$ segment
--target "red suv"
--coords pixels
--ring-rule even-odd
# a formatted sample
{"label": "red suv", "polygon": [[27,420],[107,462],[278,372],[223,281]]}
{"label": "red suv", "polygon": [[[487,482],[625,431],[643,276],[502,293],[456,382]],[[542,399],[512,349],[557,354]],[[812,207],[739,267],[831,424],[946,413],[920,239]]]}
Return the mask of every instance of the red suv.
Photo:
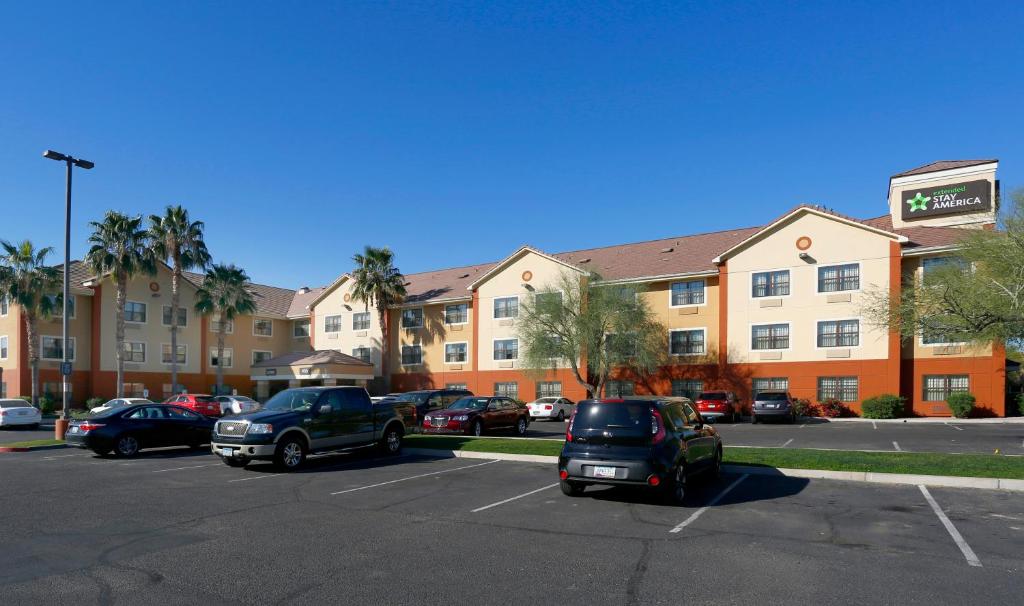
{"label": "red suv", "polygon": [[223,415],[220,403],[213,396],[200,394],[182,394],[167,399],[164,403],[178,405],[192,410],[200,414],[211,417],[219,417]]}
{"label": "red suv", "polygon": [[696,407],[701,416],[709,420],[728,419],[733,422],[739,422],[742,410],[739,401],[734,392],[724,391],[706,391],[700,393],[695,402]]}

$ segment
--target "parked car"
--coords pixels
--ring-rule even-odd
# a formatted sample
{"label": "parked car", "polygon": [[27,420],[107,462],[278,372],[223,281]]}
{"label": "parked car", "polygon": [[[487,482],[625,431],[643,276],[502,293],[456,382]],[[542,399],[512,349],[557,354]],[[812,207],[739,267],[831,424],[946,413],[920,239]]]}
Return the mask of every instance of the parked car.
{"label": "parked car", "polygon": [[718,476],[722,460],[722,442],[719,433],[704,421],[686,398],[649,396],[622,399],[584,400],[578,404],[576,412],[570,422],[558,465],[561,489],[567,496],[580,496],[589,485],[618,485],[644,487],[661,491],[672,504],[681,504],[685,496],[689,479],[700,472]]}
{"label": "parked car", "polygon": [[223,395],[214,397],[219,404],[222,415],[240,414],[258,411],[260,407],[260,403],[253,399],[243,396],[231,396]]}
{"label": "parked car", "polygon": [[83,420],[71,420],[65,439],[67,445],[92,450],[101,456],[112,452],[119,457],[130,457],[136,455],[141,449],[172,446],[188,446],[196,449],[209,442],[214,420],[179,405],[150,404],[114,408]]}
{"label": "parked car", "polygon": [[164,403],[169,404],[173,404],[187,408],[206,416],[217,417],[222,416],[222,412],[221,403],[213,396],[202,394],[181,394],[167,399]]}
{"label": "parked car", "polygon": [[574,403],[569,399],[562,397],[543,397],[527,404],[532,421],[543,417],[549,420],[563,421],[572,416],[574,408]]}
{"label": "parked car", "polygon": [[446,408],[461,398],[474,395],[471,391],[464,389],[437,389],[435,390],[420,390],[397,394],[387,394],[400,400],[412,402],[416,406],[418,418],[424,418],[429,412]]}
{"label": "parked car", "polygon": [[478,436],[499,429],[512,429],[520,436],[525,435],[529,424],[529,411],[525,406],[519,404],[510,398],[502,397],[471,396],[461,398],[444,410],[430,412],[424,418],[421,432],[429,434],[466,434]]}
{"label": "parked car", "polygon": [[416,426],[415,406],[406,402],[384,402],[373,405],[365,388],[344,386],[340,387],[310,387],[285,389],[271,397],[259,411],[218,420],[213,430],[211,449],[229,467],[243,467],[254,460],[272,460],[281,470],[290,471],[300,468],[308,454],[378,446],[384,454],[399,454],[404,435]]}
{"label": "parked car", "polygon": [[706,391],[700,393],[694,402],[696,409],[705,419],[712,420],[727,419],[733,422],[738,422],[741,418],[742,411],[740,403],[734,392],[728,391]]}
{"label": "parked car", "polygon": [[785,391],[761,391],[756,394],[753,400],[751,412],[751,422],[755,424],[767,418],[781,419],[792,424],[796,419],[795,403],[792,395]]}
{"label": "parked car", "polygon": [[38,428],[41,422],[41,413],[40,409],[34,407],[27,401],[23,399],[0,399],[0,427],[25,426],[35,429]]}
{"label": "parked car", "polygon": [[155,403],[145,398],[116,398],[108,401],[100,406],[92,408],[89,412],[92,414],[99,414],[115,408],[121,408],[132,405],[151,404]]}

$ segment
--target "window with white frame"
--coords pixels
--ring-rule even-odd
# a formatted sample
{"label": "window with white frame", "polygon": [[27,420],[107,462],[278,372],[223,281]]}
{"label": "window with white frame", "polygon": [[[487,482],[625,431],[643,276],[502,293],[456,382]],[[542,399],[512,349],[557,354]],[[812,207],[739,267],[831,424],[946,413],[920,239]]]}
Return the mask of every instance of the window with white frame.
{"label": "window with white frame", "polygon": [[692,355],[705,353],[705,331],[702,329],[682,329],[670,331],[670,354],[678,356],[681,355]]}
{"label": "window with white frame", "polygon": [[672,396],[679,397],[684,397],[695,400],[704,389],[702,380],[696,379],[677,379],[672,381]]}
{"label": "window with white frame", "polygon": [[140,398],[145,397],[146,391],[146,387],[144,383],[126,383],[124,385],[124,391],[125,397],[129,397]]}
{"label": "window with white frame", "polygon": [[788,391],[788,377],[763,377],[752,379],[752,391],[754,396],[763,391]]}
{"label": "window with white frame", "polygon": [[145,363],[146,359],[146,344],[143,342],[132,342],[126,341],[124,344],[124,361],[132,363]]}
{"label": "window with white frame", "polygon": [[494,394],[497,396],[506,397],[514,399],[518,399],[518,382],[496,382],[494,385]]}
{"label": "window with white frame", "polygon": [[[45,297],[49,300],[53,317],[62,317],[63,313],[63,306],[58,295],[48,295]],[[76,319],[76,299],[75,295],[70,295],[68,300],[69,316],[70,319]]]}
{"label": "window with white frame", "polygon": [[790,294],[790,274],[789,270],[776,270],[778,271],[760,272],[752,274],[752,297],[758,298],[763,297],[773,297],[786,296]]}
{"label": "window with white frame", "polygon": [[222,325],[223,325],[225,334],[233,334],[234,328],[234,319],[229,319],[222,321],[219,319],[212,319],[209,323],[210,332],[219,333]]}
{"label": "window with white frame", "polygon": [[955,268],[962,272],[966,272],[970,271],[971,267],[970,263],[961,257],[953,256],[936,257],[926,258],[922,260],[922,276],[926,283],[934,278],[937,273],[949,268]]}
{"label": "window with white frame", "polygon": [[847,320],[835,320],[821,321],[817,322],[817,346],[822,348],[837,347],[855,347],[859,345],[859,320],[855,319],[849,319]]}
{"label": "window with white frame", "polygon": [[858,400],[858,393],[859,381],[857,376],[848,376],[846,377],[818,377],[817,394],[817,401],[822,402],[833,399],[843,402],[854,402]]}
{"label": "window with white frame", "polygon": [[[172,318],[171,307],[170,305],[164,305],[162,308],[162,324],[165,326],[170,326]],[[178,310],[177,326],[182,327],[187,326],[187,322],[188,316],[186,307],[179,307]]]}
{"label": "window with white frame", "polygon": [[465,341],[460,343],[445,343],[445,363],[456,364],[465,363],[468,358],[468,345]]}
{"label": "window with white frame", "polygon": [[233,368],[233,348],[223,348],[222,357],[218,357],[218,347],[211,347],[209,355],[209,363],[211,367],[215,367],[220,366],[224,368]]}
{"label": "window with white frame", "polygon": [[[172,348],[170,343],[163,343],[161,346],[161,360],[163,364],[172,364]],[[179,344],[177,347],[176,357],[177,364],[181,365],[185,365],[187,360],[187,345]]]}
{"label": "window with white frame", "polygon": [[518,297],[500,297],[493,300],[493,319],[517,318],[518,314],[519,302]]}
{"label": "window with white frame", "polygon": [[124,315],[125,322],[140,323],[147,323],[147,304],[139,302],[127,301],[125,304]]}
{"label": "window with white frame", "polygon": [[260,350],[252,350],[252,365],[272,359],[273,355],[272,351]]}
{"label": "window with white frame", "polygon": [[516,360],[518,357],[518,339],[512,338],[510,339],[498,339],[494,341],[493,348],[493,360]]}
{"label": "window with white frame", "polygon": [[[41,336],[41,358],[47,360],[63,360],[63,338],[54,336]],[[75,338],[71,337],[68,342],[69,344],[68,352],[70,361],[75,359]]]}
{"label": "window with white frame", "polygon": [[968,375],[925,375],[923,378],[923,400],[931,402],[946,401],[951,394],[956,393],[969,391],[969,379]]}
{"label": "window with white frame", "polygon": [[705,287],[706,285],[704,280],[690,280],[692,281],[675,282],[671,284],[671,306],[675,307],[680,306],[701,305],[705,303]]}
{"label": "window with white frame", "polygon": [[352,331],[364,331],[369,330],[370,326],[371,318],[370,312],[366,311],[367,312],[358,312],[353,314],[352,321]]}
{"label": "window with white frame", "polygon": [[335,333],[340,332],[342,316],[340,315],[332,315],[330,316],[326,316],[324,322],[324,329],[326,333]]}
{"label": "window with white frame", "polygon": [[402,359],[401,363],[406,366],[413,365],[418,365],[422,364],[422,349],[420,345],[403,345],[401,352]]}
{"label": "window with white frame", "polygon": [[423,308],[412,308],[410,309],[403,309],[401,315],[401,326],[405,329],[410,329],[421,328],[423,325]]}
{"label": "window with white frame", "polygon": [[562,397],[562,383],[559,381],[542,381],[536,383],[536,398],[553,397]]}
{"label": "window with white frame", "polygon": [[756,325],[752,326],[751,335],[751,348],[754,350],[777,350],[789,348],[790,332],[790,328],[788,324],[767,324],[765,325]]}
{"label": "window with white frame", "polygon": [[605,386],[605,391],[606,397],[618,397],[631,396],[635,395],[635,384],[633,381],[615,380],[609,380]]}
{"label": "window with white frame", "polygon": [[310,319],[293,320],[293,338],[305,338],[310,336]]}
{"label": "window with white frame", "polygon": [[841,265],[823,266],[818,268],[818,293],[826,293],[858,290],[860,287],[860,267],[859,263],[853,263]]}
{"label": "window with white frame", "polygon": [[364,362],[371,363],[371,349],[368,347],[363,346],[359,347],[353,348],[352,352],[352,356]]}
{"label": "window with white frame", "polygon": [[468,304],[464,303],[457,304],[447,305],[446,304],[444,314],[445,320],[445,324],[464,324],[468,322]]}
{"label": "window with white frame", "polygon": [[7,359],[9,351],[9,339],[7,335],[3,336],[0,336],[0,359]]}
{"label": "window with white frame", "polygon": [[467,390],[467,383],[445,383],[445,389],[452,390]]}
{"label": "window with white frame", "polygon": [[253,336],[273,337],[273,322],[271,319],[261,318],[253,318]]}

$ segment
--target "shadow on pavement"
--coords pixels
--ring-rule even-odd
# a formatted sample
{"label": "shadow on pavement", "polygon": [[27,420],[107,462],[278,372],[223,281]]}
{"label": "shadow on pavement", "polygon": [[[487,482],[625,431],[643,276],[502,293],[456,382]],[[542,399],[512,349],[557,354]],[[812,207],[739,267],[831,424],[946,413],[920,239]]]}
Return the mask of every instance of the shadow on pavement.
{"label": "shadow on pavement", "polygon": [[[743,490],[745,484],[750,483],[753,478],[748,476],[743,482],[733,486],[742,474],[723,473],[720,478],[713,480],[697,477],[691,478],[689,487],[683,507],[698,507],[709,506],[711,502],[718,498],[714,506],[765,501],[789,497],[798,494],[804,490],[810,481],[803,478],[792,478],[779,475],[776,482],[757,482],[757,490]],[[611,486],[607,487],[589,486],[581,498],[591,498],[597,500],[676,507],[667,503],[665,498],[657,490],[639,487]],[[730,486],[733,488],[728,493],[720,497]]]}

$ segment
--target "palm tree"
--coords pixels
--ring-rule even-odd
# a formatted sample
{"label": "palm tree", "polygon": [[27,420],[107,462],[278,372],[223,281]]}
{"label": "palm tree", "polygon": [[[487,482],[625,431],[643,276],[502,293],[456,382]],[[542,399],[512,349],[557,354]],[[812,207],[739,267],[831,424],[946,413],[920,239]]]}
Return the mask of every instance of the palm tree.
{"label": "palm tree", "polygon": [[[160,259],[169,262],[172,271],[170,337],[172,351],[177,352],[178,319],[180,296],[179,287],[184,270],[204,269],[210,265],[211,258],[203,237],[204,224],[200,221],[191,221],[187,210],[179,205],[167,207],[163,216],[155,215],[149,217],[150,224],[148,235],[155,255]],[[177,391],[178,360],[176,355],[171,356],[171,383],[173,392]]]}
{"label": "palm tree", "polygon": [[403,301],[406,295],[405,279],[401,272],[393,265],[394,255],[390,248],[366,246],[363,253],[354,255],[353,260],[357,266],[352,273],[354,283],[352,294],[355,299],[362,301],[368,310],[370,305],[375,306],[382,332],[382,347],[381,370],[384,381],[385,391],[390,390],[389,361],[390,327],[386,317],[388,308]]}
{"label": "palm tree", "polygon": [[29,240],[16,244],[12,244],[6,241],[0,241],[0,297],[4,297],[21,308],[28,340],[27,352],[31,371],[31,396],[33,405],[38,406],[39,388],[39,361],[40,338],[38,332],[38,319],[50,317],[55,310],[55,305],[62,305],[62,297],[52,298],[46,293],[59,292],[62,282],[60,272],[55,268],[46,265],[46,259],[54,250],[50,247],[36,249]]}
{"label": "palm tree", "polygon": [[108,211],[101,222],[90,222],[93,232],[89,239],[91,246],[86,256],[86,262],[101,280],[108,275],[116,289],[116,376],[117,397],[124,397],[124,375],[125,307],[129,280],[141,274],[155,275],[155,258],[147,240],[147,232],[142,226],[142,216],[131,217],[115,211]]}
{"label": "palm tree", "polygon": [[248,286],[249,278],[244,270],[233,265],[214,264],[207,272],[201,287],[197,292],[196,311],[203,315],[217,314],[219,324],[217,328],[217,356],[216,393],[220,395],[223,385],[223,357],[226,328],[228,322],[243,314],[253,314],[256,309],[255,300]]}

